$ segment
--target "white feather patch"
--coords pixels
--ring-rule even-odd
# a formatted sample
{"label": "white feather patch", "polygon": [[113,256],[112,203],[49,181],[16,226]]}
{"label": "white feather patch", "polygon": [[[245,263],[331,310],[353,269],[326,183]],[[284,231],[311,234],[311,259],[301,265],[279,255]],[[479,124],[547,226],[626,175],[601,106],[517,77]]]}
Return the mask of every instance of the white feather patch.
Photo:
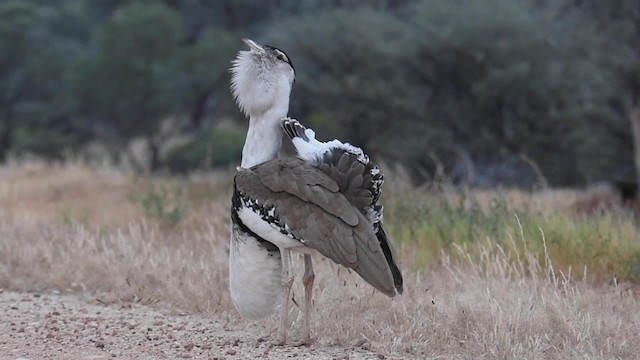
{"label": "white feather patch", "polygon": [[327,142],[321,142],[315,139],[315,132],[311,129],[305,129],[305,135],[310,139],[307,141],[299,137],[293,138],[292,141],[295,147],[299,157],[307,161],[317,162],[322,159],[323,155],[333,149],[340,149],[350,153],[356,155],[359,161],[365,164],[369,163],[369,158],[361,149],[348,143],[343,143],[338,140],[334,140]]}
{"label": "white feather patch", "polygon": [[[238,210],[238,216],[247,227],[257,235],[277,246],[282,249],[289,249],[309,254],[312,254],[316,251],[307,247],[300,241],[286,235],[281,232],[279,227],[275,224],[270,223],[264,220],[261,216],[249,207],[244,207]],[[284,229],[288,229],[287,224]]]}

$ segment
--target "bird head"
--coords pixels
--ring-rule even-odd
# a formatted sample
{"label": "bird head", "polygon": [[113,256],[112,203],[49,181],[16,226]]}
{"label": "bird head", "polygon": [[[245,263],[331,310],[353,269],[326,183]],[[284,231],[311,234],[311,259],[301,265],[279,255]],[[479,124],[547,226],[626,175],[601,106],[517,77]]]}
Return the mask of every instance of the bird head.
{"label": "bird head", "polygon": [[289,97],[295,77],[295,72],[291,61],[283,51],[268,45],[260,45],[249,39],[243,39],[249,50],[239,52],[231,67],[232,76],[231,87],[233,95],[242,112],[249,116],[259,116],[272,109],[277,108],[284,111],[283,117],[288,111]]}

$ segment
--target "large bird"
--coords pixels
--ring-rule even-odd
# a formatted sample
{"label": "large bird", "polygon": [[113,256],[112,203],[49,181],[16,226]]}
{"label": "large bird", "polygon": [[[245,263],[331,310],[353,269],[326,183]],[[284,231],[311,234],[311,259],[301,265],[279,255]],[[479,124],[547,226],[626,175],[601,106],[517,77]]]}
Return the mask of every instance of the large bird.
{"label": "large bird", "polygon": [[[285,53],[274,47],[260,44],[244,39],[250,50],[239,53],[232,66],[232,91],[240,108],[249,118],[249,127],[242,155],[241,165],[234,179],[234,190],[232,198],[232,233],[230,247],[230,290],[234,305],[244,317],[258,319],[269,315],[281,304],[278,337],[280,344],[286,343],[288,302],[293,281],[291,250],[304,254],[305,272],[303,276],[305,291],[305,305],[302,344],[310,344],[310,314],[314,274],[311,255],[318,253],[354,271],[375,288],[389,296],[402,292],[402,277],[394,250],[382,223],[382,206],[378,204],[383,178],[379,169],[359,148],[334,140],[326,143],[315,140],[315,133],[295,120],[287,118],[289,98],[295,75],[293,65]],[[297,157],[278,158],[284,133],[291,140],[297,151]]]}

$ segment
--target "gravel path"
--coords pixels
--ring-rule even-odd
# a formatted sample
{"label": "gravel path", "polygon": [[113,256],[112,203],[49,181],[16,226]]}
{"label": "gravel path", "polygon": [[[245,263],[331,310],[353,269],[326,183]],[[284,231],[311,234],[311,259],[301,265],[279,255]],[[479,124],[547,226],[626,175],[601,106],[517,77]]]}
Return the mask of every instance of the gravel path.
{"label": "gravel path", "polygon": [[0,359],[22,360],[59,359],[81,359],[90,360],[113,359],[272,359],[298,358],[303,359],[384,359],[384,356],[358,349],[347,349],[324,346],[298,347],[275,347],[267,340],[259,338],[261,330],[256,326],[231,328],[218,319],[201,316],[168,315],[141,305],[111,305],[91,304],[77,297],[54,294],[26,294],[0,290]]}

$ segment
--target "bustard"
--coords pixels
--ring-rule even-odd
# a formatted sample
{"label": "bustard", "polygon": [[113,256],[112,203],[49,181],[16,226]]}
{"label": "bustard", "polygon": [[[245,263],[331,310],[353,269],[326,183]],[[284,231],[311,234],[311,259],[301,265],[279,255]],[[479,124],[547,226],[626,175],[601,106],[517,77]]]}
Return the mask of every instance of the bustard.
{"label": "bustard", "polygon": [[[305,302],[302,344],[310,344],[310,309],[312,305],[312,289],[315,276],[310,254],[318,253],[354,271],[375,288],[389,296],[402,292],[402,277],[393,248],[382,223],[382,206],[378,204],[383,177],[378,167],[358,148],[335,140],[326,143],[315,140],[315,133],[295,120],[287,118],[290,93],[295,76],[293,65],[285,53],[276,48],[244,39],[250,50],[240,51],[232,66],[232,92],[240,108],[249,119],[249,127],[242,154],[242,161],[234,180],[234,191],[232,199],[232,233],[230,246],[229,275],[231,297],[237,310],[247,318],[257,319],[270,315],[281,304],[278,338],[280,344],[286,343],[288,302],[293,279],[290,252],[296,251],[304,254],[304,271]],[[277,158],[284,133],[292,141],[299,155],[294,158]]]}

